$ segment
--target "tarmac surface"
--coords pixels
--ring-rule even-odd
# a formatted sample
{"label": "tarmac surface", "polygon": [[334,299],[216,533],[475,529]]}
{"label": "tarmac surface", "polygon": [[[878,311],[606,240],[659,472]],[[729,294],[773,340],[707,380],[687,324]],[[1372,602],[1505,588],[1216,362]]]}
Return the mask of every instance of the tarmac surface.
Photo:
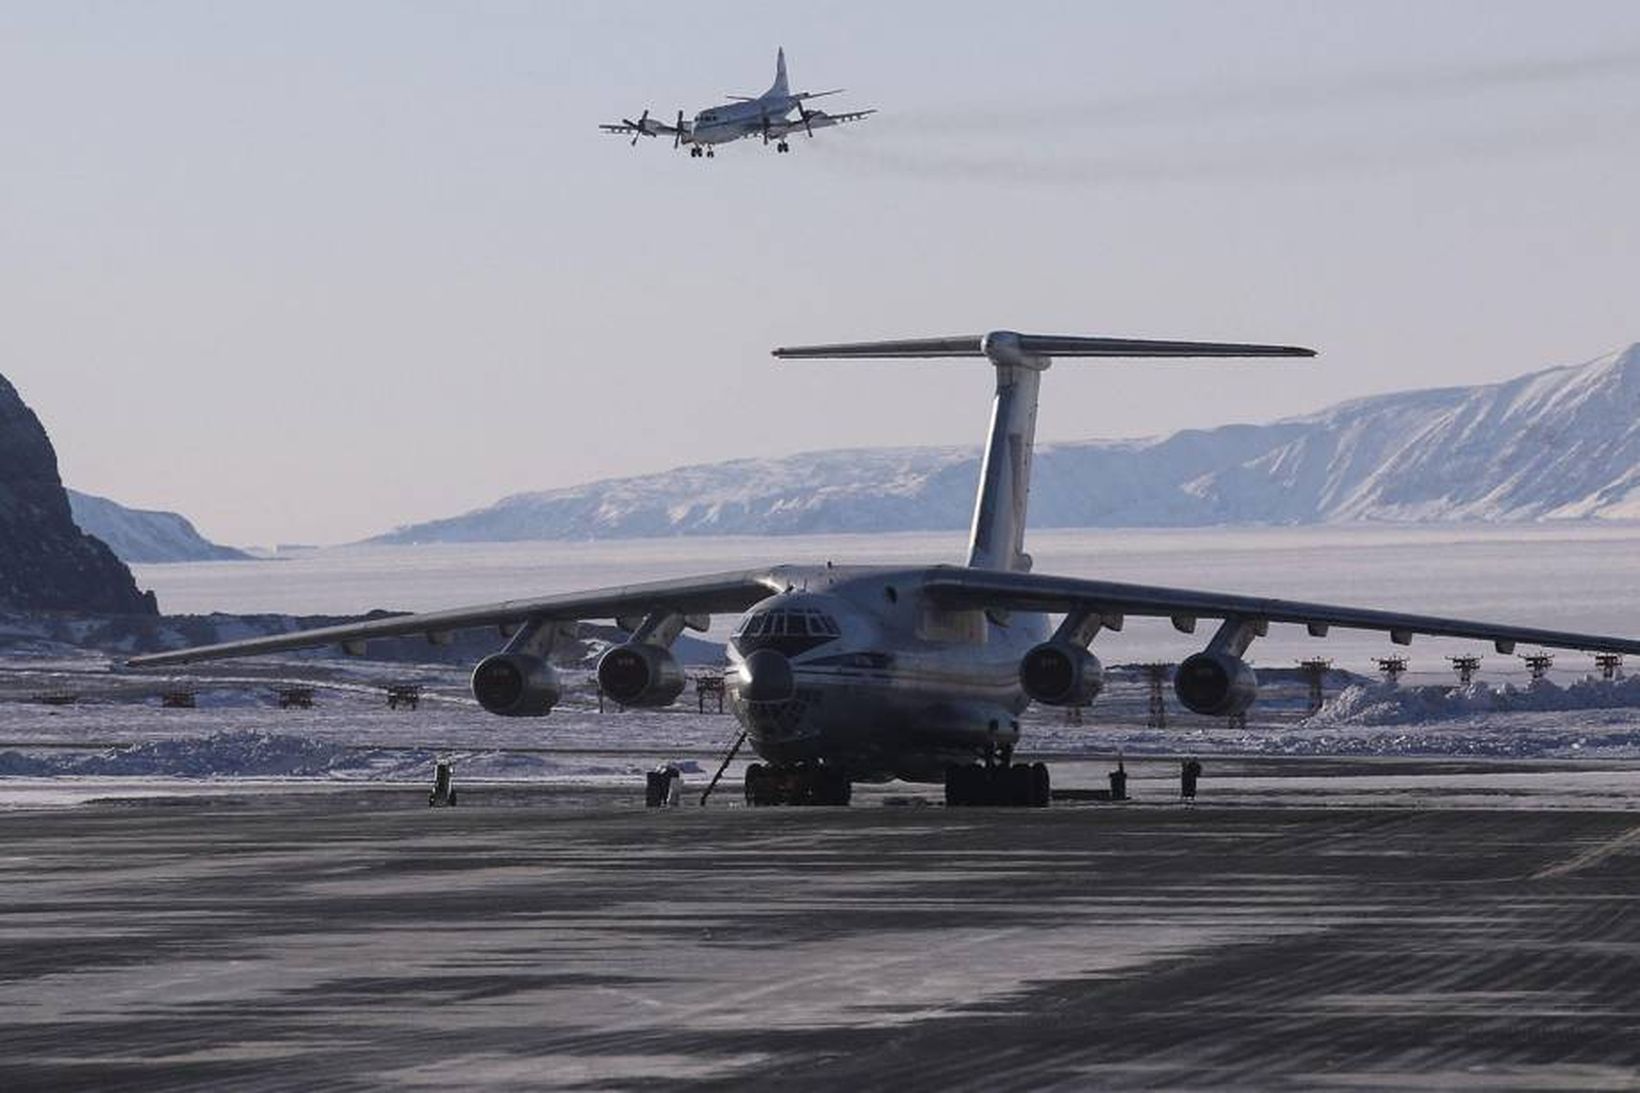
{"label": "tarmac surface", "polygon": [[[762,1087],[767,1088],[1637,1089],[1640,1078],[1640,812],[1588,807],[1547,787],[1537,808],[1513,782],[1506,807],[1473,807],[1473,786],[1446,798],[1456,765],[1410,762],[1333,770],[1346,778],[1431,783],[1416,803],[1316,803],[1308,790],[1283,801],[1278,784],[1214,801],[1211,769],[1202,803],[1091,804],[1036,811],[946,810],[868,790],[851,809],[640,808],[636,789],[462,786],[461,808],[429,810],[424,789],[355,787],[301,793],[228,790],[0,813],[0,1083],[12,1089],[229,1089]],[[1327,763],[1308,762],[1294,785],[1329,774]]]}

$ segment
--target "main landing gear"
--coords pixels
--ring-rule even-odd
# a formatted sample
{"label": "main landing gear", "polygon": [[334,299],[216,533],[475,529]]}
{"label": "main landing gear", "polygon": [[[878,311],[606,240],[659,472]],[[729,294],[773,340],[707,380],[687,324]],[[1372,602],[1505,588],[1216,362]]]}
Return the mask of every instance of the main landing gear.
{"label": "main landing gear", "polygon": [[999,763],[988,757],[986,763],[954,765],[947,768],[945,782],[945,802],[948,807],[1023,807],[1040,808],[1048,806],[1051,794],[1050,777],[1047,766],[1043,763],[1015,764],[1011,762],[1011,753],[1004,753]]}
{"label": "main landing gear", "polygon": [[752,763],[747,769],[745,777],[745,802],[753,806],[790,805],[816,805],[847,806],[851,797],[851,783],[846,774],[836,768],[814,764],[788,767]]}
{"label": "main landing gear", "polygon": [[776,149],[777,153],[788,153],[790,150],[790,146],[786,141],[782,140],[776,144]]}
{"label": "main landing gear", "polygon": [[698,145],[691,145],[689,154],[693,158],[699,158],[703,156],[710,158],[715,158],[715,151],[712,147],[708,146],[704,148]]}

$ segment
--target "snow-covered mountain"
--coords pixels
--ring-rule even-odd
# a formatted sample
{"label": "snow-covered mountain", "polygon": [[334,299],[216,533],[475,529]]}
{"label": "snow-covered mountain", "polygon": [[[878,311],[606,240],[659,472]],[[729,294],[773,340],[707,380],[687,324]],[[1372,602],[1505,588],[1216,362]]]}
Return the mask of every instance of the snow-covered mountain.
{"label": "snow-covered mountain", "polygon": [[69,489],[67,493],[73,519],[80,529],[106,543],[121,560],[127,563],[147,563],[208,560],[235,560],[250,557],[245,552],[207,541],[185,517],[173,512],[131,509],[108,499]]}
{"label": "snow-covered mountain", "polygon": [[[1640,345],[1579,365],[1549,369],[1497,384],[1412,391],[1345,402],[1317,413],[1261,425],[1232,425],[1146,440],[1063,443],[1038,448],[1030,504],[1033,527],[1170,526],[1371,521],[1512,521],[1579,518],[1640,518]],[[883,449],[827,451],[766,460],[746,459],[508,497],[493,505],[455,517],[402,527],[374,542],[493,541],[716,534],[937,530],[967,526],[978,474],[976,449]]]}

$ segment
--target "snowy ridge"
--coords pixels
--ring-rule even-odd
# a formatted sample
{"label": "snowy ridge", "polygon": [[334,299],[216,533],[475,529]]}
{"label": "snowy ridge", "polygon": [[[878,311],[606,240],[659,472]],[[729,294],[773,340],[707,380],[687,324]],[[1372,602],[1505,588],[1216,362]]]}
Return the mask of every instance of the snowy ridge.
{"label": "snowy ridge", "polygon": [[[1496,521],[1640,518],[1640,344],[1584,364],[1541,371],[1499,384],[1423,390],[1352,400],[1313,414],[1262,425],[1232,425],[1146,440],[1076,442],[1039,447],[1031,496],[1031,523],[1036,527],[1292,524],[1355,521]],[[763,460],[740,460],[514,496],[464,515],[399,528],[372,541],[393,543],[936,530],[966,527],[970,517],[980,452],[975,448],[837,450]]]}
{"label": "snowy ridge", "polygon": [[111,500],[69,489],[67,493],[73,519],[80,529],[106,543],[119,559],[129,564],[246,559],[246,552],[213,543],[204,538],[184,516],[173,512],[131,509]]}

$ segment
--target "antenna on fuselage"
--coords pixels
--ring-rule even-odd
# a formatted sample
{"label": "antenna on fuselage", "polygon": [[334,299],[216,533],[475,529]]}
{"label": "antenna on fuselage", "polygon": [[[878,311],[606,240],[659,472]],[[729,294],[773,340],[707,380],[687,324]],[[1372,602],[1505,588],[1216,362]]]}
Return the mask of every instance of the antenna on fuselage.
{"label": "antenna on fuselage", "polygon": [[1314,357],[1314,350],[1295,346],[1024,334],[1011,331],[993,331],[982,335],[831,344],[776,348],[772,355],[782,359],[851,359],[988,358],[996,369],[996,393],[974,512],[968,561],[969,567],[1002,570],[1026,570],[1031,565],[1023,545],[1040,378],[1056,357],[1160,358],[1263,357]]}

